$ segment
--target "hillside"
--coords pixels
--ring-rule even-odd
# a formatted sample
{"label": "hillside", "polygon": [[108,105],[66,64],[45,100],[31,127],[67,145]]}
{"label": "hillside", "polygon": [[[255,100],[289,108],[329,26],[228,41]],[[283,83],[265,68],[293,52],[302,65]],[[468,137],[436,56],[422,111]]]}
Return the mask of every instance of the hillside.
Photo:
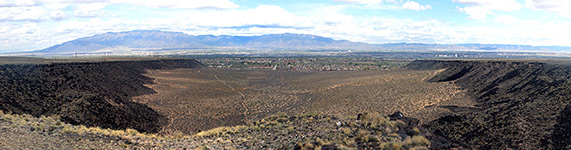
{"label": "hillside", "polygon": [[131,101],[131,97],[146,94],[154,93],[154,91],[142,85],[153,83],[152,79],[141,75],[148,69],[196,68],[203,65],[194,60],[173,59],[169,60],[124,61],[104,62],[84,62],[37,64],[12,64],[0,65],[0,110],[20,114],[30,114],[37,117],[43,115],[47,116],[56,115],[60,116],[62,121],[73,124],[80,124],[88,126],[98,126],[104,128],[120,129],[131,128],[146,132],[158,132],[160,125],[166,121],[164,117],[148,107]]}
{"label": "hillside", "polygon": [[[170,136],[142,133],[132,129],[120,130],[103,129],[98,127],[86,127],[82,125],[73,125],[61,122],[57,117],[33,117],[29,115],[20,115],[0,112],[0,147],[4,149],[426,149],[430,147],[435,147],[427,138],[436,138],[418,126],[418,120],[404,116],[398,112],[388,116],[380,115],[376,113],[368,113],[360,114],[355,118],[342,119],[333,116],[310,114],[303,114],[292,116],[281,114],[273,115],[246,125],[227,127],[222,127],[206,131],[190,136],[178,133]],[[457,144],[443,142],[448,146]]]}
{"label": "hillside", "polygon": [[427,60],[411,62],[407,67],[411,69],[429,69],[446,68],[446,70],[429,80],[433,82],[450,82],[465,88],[474,98],[478,103],[475,108],[468,108],[453,106],[446,107],[459,113],[443,117],[424,125],[428,128],[439,134],[455,141],[467,144],[479,149],[537,149],[541,148],[552,149],[566,149],[571,148],[571,129],[569,125],[571,121],[570,109],[571,99],[571,66],[567,64],[558,64],[524,61],[442,61]]}

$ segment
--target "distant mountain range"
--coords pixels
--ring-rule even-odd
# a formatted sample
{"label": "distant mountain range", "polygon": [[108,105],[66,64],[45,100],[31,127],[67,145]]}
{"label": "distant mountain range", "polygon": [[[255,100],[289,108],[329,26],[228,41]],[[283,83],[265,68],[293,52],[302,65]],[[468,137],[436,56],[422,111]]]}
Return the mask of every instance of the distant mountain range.
{"label": "distant mountain range", "polygon": [[41,50],[35,51],[35,53],[46,54],[96,53],[134,51],[155,51],[205,49],[232,48],[254,50],[350,50],[428,50],[426,51],[435,50],[529,50],[552,51],[571,51],[571,47],[555,46],[541,46],[519,45],[495,44],[439,44],[405,43],[370,44],[359,42],[353,42],[345,40],[336,40],[329,38],[319,36],[304,34],[293,34],[289,33],[281,34],[271,34],[258,36],[202,35],[190,35],[180,32],[172,32],[152,30],[134,30],[136,31],[118,32],[111,32],[78,39],[66,42]]}
{"label": "distant mountain range", "polygon": [[186,49],[205,49],[227,47],[258,49],[269,49],[273,48],[278,49],[302,50],[323,49],[334,49],[358,47],[375,47],[372,45],[364,43],[352,42],[345,40],[335,40],[328,38],[313,35],[301,34],[273,34],[257,36],[236,36],[222,35],[218,36],[210,35],[197,35],[199,36],[188,35],[181,32],[171,32],[151,30],[138,30],[134,31],[122,32],[115,33],[111,32],[77,39],[60,44],[38,51],[40,53],[61,53],[78,52],[82,53],[101,52],[109,50],[131,49],[144,50],[163,50]]}

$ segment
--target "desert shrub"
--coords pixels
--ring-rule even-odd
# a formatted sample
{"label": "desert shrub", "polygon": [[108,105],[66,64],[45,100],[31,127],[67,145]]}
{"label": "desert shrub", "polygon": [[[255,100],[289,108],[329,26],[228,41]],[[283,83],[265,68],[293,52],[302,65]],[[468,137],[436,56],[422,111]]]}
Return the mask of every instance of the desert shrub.
{"label": "desert shrub", "polygon": [[63,133],[75,133],[75,131],[72,127],[68,126],[64,126],[64,128],[62,130]]}
{"label": "desert shrub", "polygon": [[378,141],[377,137],[372,135],[367,135],[366,137],[365,135],[364,141],[367,142],[374,142]]}
{"label": "desert shrub", "polygon": [[397,124],[394,124],[398,127],[405,127],[406,125],[406,123],[404,121],[400,120],[396,120],[395,123]]}
{"label": "desert shrub", "polygon": [[417,146],[419,147],[414,147],[408,149],[410,150],[428,150],[428,148],[423,146]]}
{"label": "desert shrub", "polygon": [[348,147],[352,147],[356,146],[356,143],[353,138],[343,138],[342,140],[342,144]]}
{"label": "desert shrub", "polygon": [[420,134],[420,130],[416,127],[412,129],[414,130],[413,131],[415,135]]}
{"label": "desert shrub", "polygon": [[318,146],[309,141],[305,141],[307,142],[299,143],[298,146],[303,150],[309,150],[318,149]]}
{"label": "desert shrub", "polygon": [[381,144],[381,148],[385,150],[401,150],[402,148],[402,144],[397,142],[390,142],[388,143],[383,143]]}
{"label": "desert shrub", "polygon": [[369,134],[370,133],[366,130],[359,130],[357,133],[357,137],[363,138]]}
{"label": "desert shrub", "polygon": [[317,137],[315,141],[316,145],[325,145],[330,144],[326,139],[322,139],[318,137],[318,139]]}
{"label": "desert shrub", "polygon": [[173,138],[179,140],[185,138],[184,132],[183,134],[181,131],[175,131],[177,132],[173,133]]}
{"label": "desert shrub", "polygon": [[421,136],[413,136],[412,141],[417,144],[422,145],[429,146],[430,144],[429,139],[428,141],[425,137]]}
{"label": "desert shrub", "polygon": [[125,131],[127,134],[132,135],[136,135],[140,133],[137,131],[137,130],[129,128],[128,127]]}
{"label": "desert shrub", "polygon": [[246,126],[240,125],[241,126],[227,127],[220,127],[205,131],[200,132],[194,135],[196,137],[205,137],[218,136],[223,135],[229,133],[235,133],[247,128]]}
{"label": "desert shrub", "polygon": [[345,128],[342,128],[343,133],[348,136],[352,134],[352,130],[349,128],[343,127]]}
{"label": "desert shrub", "polygon": [[403,142],[405,147],[412,148],[419,148],[423,147],[430,146],[430,143],[425,137],[421,136],[413,136],[412,138],[407,136]]}
{"label": "desert shrub", "polygon": [[288,126],[286,129],[287,132],[295,132],[295,128],[292,126]]}

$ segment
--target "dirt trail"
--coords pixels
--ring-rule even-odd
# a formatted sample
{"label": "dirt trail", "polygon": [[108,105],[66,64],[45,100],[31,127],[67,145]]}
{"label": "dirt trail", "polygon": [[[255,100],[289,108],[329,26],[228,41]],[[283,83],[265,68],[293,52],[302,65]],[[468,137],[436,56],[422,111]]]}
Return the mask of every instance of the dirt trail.
{"label": "dirt trail", "polygon": [[245,94],[244,94],[240,91],[236,90],[235,88],[228,84],[224,81],[218,78],[217,75],[212,74],[216,80],[224,84],[225,85],[233,91],[241,95],[242,101],[241,103],[245,110],[243,113],[244,117],[245,120],[247,117],[248,112],[249,110],[246,106],[246,104],[245,104],[247,100]]}

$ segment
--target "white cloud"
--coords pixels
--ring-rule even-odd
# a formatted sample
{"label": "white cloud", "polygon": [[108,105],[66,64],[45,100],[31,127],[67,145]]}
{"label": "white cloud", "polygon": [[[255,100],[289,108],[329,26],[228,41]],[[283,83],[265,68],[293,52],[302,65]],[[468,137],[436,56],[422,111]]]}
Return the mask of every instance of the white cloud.
{"label": "white cloud", "polygon": [[453,2],[455,2],[467,5],[468,6],[479,6],[484,7],[488,9],[494,10],[505,11],[512,11],[521,9],[521,4],[520,4],[515,0],[453,0]]}
{"label": "white cloud", "polygon": [[88,3],[84,4],[80,4],[76,6],[74,13],[75,16],[80,17],[87,17],[91,18],[100,16],[104,13],[102,9],[106,7],[106,4],[102,3]]}
{"label": "white cloud", "polygon": [[304,21],[308,21],[304,17],[295,15],[289,12],[278,6],[270,5],[260,5],[257,7],[252,9],[242,10],[230,10],[222,11],[214,10],[202,11],[198,10],[194,11],[189,11],[183,15],[182,21],[186,24],[198,26],[221,27],[245,26],[250,25],[271,25],[294,26],[299,26],[304,24]]}
{"label": "white cloud", "polygon": [[37,1],[33,0],[0,0],[0,7],[12,7],[29,6],[35,6],[39,5]]}
{"label": "white cloud", "polygon": [[526,0],[526,7],[533,9],[551,12],[561,16],[567,17],[571,17],[571,1],[567,0]]}
{"label": "white cloud", "polygon": [[143,6],[153,8],[189,9],[222,9],[235,8],[239,7],[238,5],[229,0],[187,0],[183,1],[177,0],[141,0],[137,1],[125,0],[0,0],[0,21],[47,21],[54,20],[58,21],[64,19],[70,18],[68,14],[69,8],[73,8],[73,12],[69,12],[69,15],[76,17],[88,18],[99,17],[103,16],[104,12],[103,10],[107,5],[120,4],[126,4]]}
{"label": "white cloud", "polygon": [[384,1],[382,0],[335,0],[335,2],[353,3],[354,4],[370,4],[381,3]]}
{"label": "white cloud", "polygon": [[63,11],[59,10],[55,10],[50,13],[50,18],[54,20],[62,20],[68,18],[68,17]]}
{"label": "white cloud", "polygon": [[561,30],[566,28],[571,22],[567,21],[545,22],[540,21],[518,20],[521,22],[505,27],[477,27],[467,28],[464,30],[469,31],[471,38],[468,40],[475,41],[480,41],[480,43],[505,44],[506,43],[514,44],[535,45],[554,45],[571,46],[566,39],[571,39],[571,31],[565,30]]}
{"label": "white cloud", "polygon": [[[4,23],[0,22],[2,36],[0,36],[0,47],[4,50],[10,50],[27,49],[39,43],[35,40],[40,39],[39,35],[42,35],[38,32],[37,32],[40,27],[37,23],[26,23],[22,24],[10,23]],[[46,44],[48,43],[43,43]]]}
{"label": "white cloud", "polygon": [[[398,42],[417,42],[440,43],[450,42],[454,34],[448,24],[434,20],[418,21],[376,17],[370,18],[362,18],[344,14],[338,9],[334,7],[320,10],[306,16],[295,15],[278,6],[266,5],[261,5],[255,8],[244,10],[226,10],[222,11],[216,10],[201,10],[187,11],[185,16],[166,18],[155,18],[136,20],[124,20],[117,18],[99,19],[95,18],[88,21],[68,20],[49,25],[42,23],[38,24],[34,27],[19,28],[19,33],[6,28],[7,33],[0,37],[18,38],[23,40],[11,42],[12,46],[6,46],[32,50],[45,48],[60,43],[82,37],[101,33],[143,29],[158,29],[172,31],[182,31],[188,34],[210,34],[219,35],[223,34],[238,35],[254,35],[278,33],[290,33],[311,34],[353,41],[375,43]],[[24,33],[30,34],[17,35]]]}
{"label": "white cloud", "polygon": [[125,4],[140,5],[155,8],[179,8],[188,9],[209,8],[222,9],[233,8],[237,8],[238,5],[229,0],[140,0],[136,1],[130,0],[0,0],[0,7],[9,7],[32,6],[46,6],[51,5],[51,9],[61,8],[67,5],[80,4],[98,3],[115,4]]}
{"label": "white cloud", "polygon": [[466,14],[471,15],[467,18],[474,19],[486,19],[487,15],[494,14],[493,11],[511,11],[520,10],[522,6],[515,0],[451,0],[454,2],[460,3],[465,5],[467,6],[462,8],[457,6],[457,10]]}
{"label": "white cloud", "polygon": [[43,7],[31,6],[27,6],[23,7],[0,7],[0,21],[41,21],[50,19],[50,16],[45,14],[50,14],[48,10],[44,9]]}
{"label": "white cloud", "polygon": [[231,1],[227,0],[140,0],[136,1],[128,0],[111,0],[112,3],[125,3],[135,5],[141,5],[154,8],[164,8],[187,9],[195,9],[208,8],[221,9],[238,8],[239,6]]}
{"label": "white cloud", "polygon": [[506,15],[501,15],[497,17],[494,20],[495,22],[509,24],[513,24],[521,22],[520,20],[514,17]]}
{"label": "white cloud", "polygon": [[432,6],[428,5],[422,5],[414,1],[406,0],[408,1],[403,2],[403,0],[352,0],[335,0],[335,2],[340,2],[354,4],[359,4],[359,6],[358,7],[366,9],[376,9],[391,10],[406,9],[419,11],[422,10],[432,9]]}
{"label": "white cloud", "polygon": [[[160,9],[145,9],[164,14],[155,18],[149,17],[143,18],[103,17],[75,19],[68,19],[57,21],[40,21],[30,22],[0,21],[0,51],[9,49],[24,50],[37,50],[78,38],[108,32],[114,32],[134,30],[151,30],[178,31],[194,35],[204,34],[225,35],[255,35],[290,32],[291,33],[309,34],[368,43],[407,42],[434,43],[488,43],[546,45],[569,45],[568,39],[571,39],[571,31],[564,30],[571,22],[567,21],[530,21],[503,15],[495,17],[494,21],[508,24],[497,26],[461,26],[434,19],[415,20],[403,18],[393,18],[374,16],[356,16],[343,13],[347,7],[354,7],[354,5],[338,5],[323,7],[306,12],[300,13],[291,12],[279,6],[269,5],[259,5],[258,7],[247,9],[200,9],[170,10],[166,12],[160,12]],[[39,20],[57,20],[56,18],[69,18],[76,13],[38,6],[20,7],[8,7],[11,9],[30,8],[30,10],[10,11],[4,11],[0,7],[0,20],[23,18]],[[96,14],[103,10],[108,10],[104,6],[109,6],[109,2],[82,1],[69,4],[64,8],[74,10],[82,6],[87,10],[94,10]],[[478,19],[484,18],[495,10],[471,4],[466,7],[456,9],[465,13],[486,15],[470,15]],[[27,14],[19,18],[9,14]],[[401,7],[402,2],[394,5]]]}
{"label": "white cloud", "polygon": [[408,1],[406,2],[405,2],[401,8],[405,9],[409,9],[418,11],[421,10],[431,9],[433,8],[429,5],[420,5],[419,3],[412,1]]}
{"label": "white cloud", "polygon": [[71,4],[65,3],[47,3],[43,5],[45,8],[50,9],[57,10],[61,10],[66,8]]}
{"label": "white cloud", "polygon": [[487,17],[487,15],[493,14],[493,11],[484,7],[478,6],[474,6],[476,7],[465,7],[463,8],[457,7],[456,10],[469,15],[468,19],[474,19],[479,20],[486,19]]}

